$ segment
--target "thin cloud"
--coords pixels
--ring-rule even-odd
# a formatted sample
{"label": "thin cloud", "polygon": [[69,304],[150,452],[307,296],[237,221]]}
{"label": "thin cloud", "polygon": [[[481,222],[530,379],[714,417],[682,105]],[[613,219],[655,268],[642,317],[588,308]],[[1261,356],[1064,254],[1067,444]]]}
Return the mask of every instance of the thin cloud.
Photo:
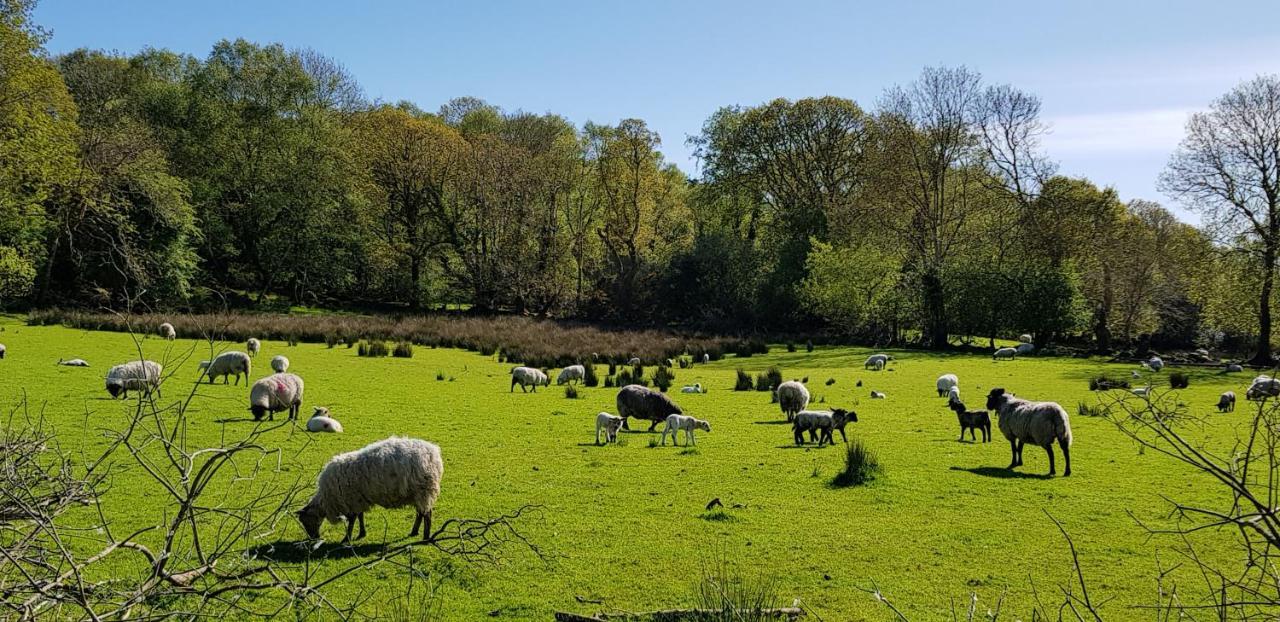
{"label": "thin cloud", "polygon": [[1051,154],[1074,155],[1112,155],[1146,153],[1171,153],[1182,138],[1187,120],[1194,110],[1190,109],[1174,108],[1131,111],[1122,111],[1060,116],[1049,119],[1050,132],[1044,139],[1045,150]]}

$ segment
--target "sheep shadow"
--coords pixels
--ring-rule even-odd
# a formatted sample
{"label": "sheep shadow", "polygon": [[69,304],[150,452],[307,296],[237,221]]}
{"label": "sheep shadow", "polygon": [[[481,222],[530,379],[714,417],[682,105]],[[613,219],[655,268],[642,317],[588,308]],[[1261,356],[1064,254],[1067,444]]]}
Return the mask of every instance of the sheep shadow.
{"label": "sheep shadow", "polygon": [[824,449],[834,447],[834,445],[826,444],[821,447],[815,444],[810,443],[802,445],[788,444],[775,446],[776,449]]}
{"label": "sheep shadow", "polygon": [[347,545],[327,541],[317,546],[311,540],[294,541],[279,540],[275,542],[264,544],[248,549],[245,554],[250,557],[274,562],[294,564],[321,559],[337,560],[371,556],[386,550],[392,543],[370,543]]}
{"label": "sheep shadow", "polygon": [[1002,467],[994,467],[988,466],[967,468],[952,466],[949,470],[956,471],[962,471],[986,477],[1001,479],[1035,479],[1044,480],[1053,479],[1051,475],[1021,472]]}
{"label": "sheep shadow", "polygon": [[792,425],[792,422],[787,421],[783,420],[769,420],[765,421],[757,421],[751,422],[755,425]]}

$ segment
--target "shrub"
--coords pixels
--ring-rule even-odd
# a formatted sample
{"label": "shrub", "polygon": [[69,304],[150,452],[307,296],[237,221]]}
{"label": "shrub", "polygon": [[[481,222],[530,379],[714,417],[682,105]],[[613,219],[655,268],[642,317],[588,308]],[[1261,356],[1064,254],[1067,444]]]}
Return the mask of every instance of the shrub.
{"label": "shrub", "polygon": [[412,358],[413,354],[413,347],[411,343],[404,341],[402,341],[397,343],[391,356],[399,358]]}
{"label": "shrub", "polygon": [[686,357],[682,356],[677,359],[678,367],[681,369],[685,369],[691,366],[691,361]]}
{"label": "shrub", "polygon": [[570,384],[565,386],[565,397],[569,399],[576,399],[579,397],[579,393],[574,385]]}
{"label": "shrub", "polygon": [[672,384],[675,377],[671,370],[665,366],[659,366],[654,374],[653,383],[660,391],[665,392]]}
{"label": "shrub", "polygon": [[1103,391],[1113,389],[1130,389],[1130,384],[1127,380],[1110,378],[1104,375],[1100,375],[1090,379],[1089,384],[1090,391]]}
{"label": "shrub", "polygon": [[587,387],[596,387],[600,385],[600,380],[595,370],[594,364],[588,363],[583,365],[585,370],[583,382]]}
{"label": "shrub", "polygon": [[[783,381],[782,373],[778,367],[769,367],[765,372],[758,377],[757,382],[757,390],[767,390],[776,389]],[[764,378],[763,386],[759,378]]]}
{"label": "shrub", "polygon": [[607,376],[614,376],[617,372],[617,366],[614,361],[610,361],[608,365],[608,371]]}
{"label": "shrub", "polygon": [[342,339],[335,333],[325,333],[325,343],[328,348],[334,348]]}
{"label": "shrub", "polygon": [[614,388],[615,385],[613,376],[605,376],[603,383],[604,388]]}
{"label": "shrub", "polygon": [[797,349],[794,343],[789,340],[786,344],[786,349],[788,353],[793,353],[797,351]]}
{"label": "shrub", "polygon": [[743,369],[740,368],[736,370],[736,380],[735,382],[734,391],[751,391],[753,388],[753,383],[750,375],[746,373]]}
{"label": "shrub", "polygon": [[762,373],[757,374],[755,381],[755,387],[756,391],[769,391],[775,388],[775,386],[770,384],[770,380],[767,374],[762,372]]}
{"label": "shrub", "polygon": [[826,386],[831,386],[835,384],[836,380],[833,378],[829,378],[825,383]]}
{"label": "shrub", "polygon": [[1186,389],[1189,385],[1189,377],[1186,373],[1180,372],[1174,372],[1169,375],[1169,382],[1172,389]]}
{"label": "shrub", "polygon": [[814,346],[813,342],[810,340],[806,342],[806,352],[812,353],[814,350]]}
{"label": "shrub", "polygon": [[833,486],[842,487],[861,485],[874,479],[882,473],[882,468],[875,453],[860,439],[854,438],[848,443],[845,454],[845,461],[843,470],[836,475],[832,482]]}
{"label": "shrub", "polygon": [[1101,417],[1106,414],[1107,410],[1103,405],[1099,404],[1090,405],[1083,402],[1078,402],[1078,415],[1085,417]]}
{"label": "shrub", "polygon": [[644,369],[642,364],[633,366],[632,371],[632,377],[635,379],[640,379],[644,377]]}
{"label": "shrub", "polygon": [[389,350],[385,342],[377,339],[372,341],[365,341],[361,343],[357,352],[359,356],[372,357],[385,357],[389,355]]}
{"label": "shrub", "polygon": [[298,345],[299,341],[296,335],[291,335],[286,339],[288,347],[295,347]]}

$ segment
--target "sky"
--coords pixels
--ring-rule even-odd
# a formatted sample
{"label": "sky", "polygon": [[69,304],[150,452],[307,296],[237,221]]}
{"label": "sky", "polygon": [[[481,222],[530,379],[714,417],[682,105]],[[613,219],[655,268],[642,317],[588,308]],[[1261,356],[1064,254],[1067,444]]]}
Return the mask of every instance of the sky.
{"label": "sky", "polygon": [[55,54],[83,47],[130,54],[150,45],[205,57],[216,41],[236,38],[315,49],[343,63],[373,99],[409,100],[430,111],[456,96],[477,96],[506,109],[558,113],[578,124],[641,118],[662,136],[664,154],[692,176],[699,172],[686,141],[718,107],[826,95],[848,97],[871,111],[887,86],[910,83],[926,65],[965,65],[982,73],[987,83],[1008,83],[1042,98],[1042,116],[1052,128],[1043,145],[1063,173],[1114,186],[1125,200],[1139,198],[1163,202],[1186,220],[1198,219],[1157,191],[1157,178],[1181,137],[1187,117],[1240,82],[1264,73],[1280,73],[1280,2],[1265,0],[1208,2],[1112,0],[1108,2],[884,1],[873,2],[600,0],[576,2],[528,1],[415,2],[407,1],[246,1],[42,0],[35,19],[54,34],[47,48]]}

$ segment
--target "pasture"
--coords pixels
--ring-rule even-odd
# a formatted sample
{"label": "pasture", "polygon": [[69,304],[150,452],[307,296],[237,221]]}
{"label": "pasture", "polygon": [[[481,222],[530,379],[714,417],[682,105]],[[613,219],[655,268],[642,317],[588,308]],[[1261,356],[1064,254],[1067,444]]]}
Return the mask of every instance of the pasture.
{"label": "pasture", "polygon": [[[313,435],[281,428],[268,438],[283,450],[273,476],[311,481],[328,458],[394,434],[422,438],[441,445],[446,471],[435,518],[495,516],[529,503],[544,506],[518,523],[523,534],[547,554],[545,560],[514,546],[497,565],[462,563],[426,547],[415,555],[436,586],[443,620],[550,620],[553,611],[648,610],[685,605],[705,564],[719,557],[775,579],[783,605],[797,598],[825,620],[887,620],[892,614],[864,590],[876,586],[913,620],[937,619],[975,592],[982,610],[1003,597],[1005,612],[1029,611],[1034,589],[1053,598],[1075,579],[1068,546],[1046,512],[1060,521],[1075,541],[1092,594],[1116,620],[1142,616],[1127,607],[1153,602],[1158,552],[1169,566],[1172,538],[1151,538],[1133,519],[1167,525],[1170,498],[1195,503],[1223,503],[1223,493],[1206,478],[1154,451],[1143,452],[1105,419],[1077,416],[1077,402],[1095,403],[1087,379],[1100,372],[1127,377],[1136,366],[1067,358],[993,362],[989,357],[897,351],[887,371],[863,371],[866,348],[829,347],[722,360],[677,370],[672,395],[687,413],[711,421],[712,433],[698,432],[696,448],[652,446],[646,423],[636,421],[616,446],[593,445],[595,414],[614,409],[615,388],[582,388],[574,401],[555,385],[526,394],[509,390],[509,363],[461,350],[417,347],[412,358],[358,358],[355,349],[265,341],[253,377],[267,376],[271,356],[284,353],[307,385],[302,418],[324,405],[345,425],[345,434]],[[0,319],[8,355],[0,364],[0,403],[7,413],[23,399],[55,427],[64,450],[91,456],[107,443],[102,431],[126,423],[133,403],[109,400],[101,380],[108,367],[136,353],[130,335],[24,324],[21,317]],[[1009,447],[996,428],[990,444],[957,441],[957,419],[933,389],[937,375],[957,373],[968,408],[982,408],[987,390],[998,386],[1028,398],[1058,401],[1073,415],[1072,476],[1048,478],[1044,451],[1028,446],[1023,468],[1008,472]],[[808,377],[815,408],[852,407],[860,419],[846,430],[877,453],[885,472],[871,484],[843,489],[829,485],[845,457],[841,447],[794,447],[790,429],[767,392],[733,392],[735,368],[754,373],[778,365],[786,379]],[[245,386],[200,385],[189,411],[188,443],[212,446],[252,429]],[[1175,397],[1199,413],[1210,413],[1220,391],[1230,388],[1242,397],[1238,410],[1192,431],[1210,448],[1227,449],[1253,410],[1242,398],[1252,373],[1221,375],[1206,369]],[[119,466],[103,504],[116,531],[139,529],[163,516],[163,500],[141,469],[118,456]],[[197,362],[210,356],[210,343],[180,339],[171,343],[152,336],[141,343],[146,356],[166,364],[165,402],[184,398],[198,376]],[[323,562],[341,567],[383,543],[403,542],[414,519],[411,509],[368,513],[369,538],[352,551]],[[403,582],[402,571],[382,566],[336,586],[337,599],[371,596],[364,609],[375,615]],[[302,527],[288,519],[245,548],[304,540]],[[1210,555],[1230,556],[1228,534],[1205,533]],[[91,368],[56,367],[59,357],[88,359]],[[103,571],[136,573],[127,556]],[[1195,576],[1185,567],[1171,575],[1190,588]],[[239,480],[218,492],[234,496],[250,487]],[[1167,392],[1167,371],[1144,376]],[[698,382],[706,394],[680,394],[677,387]],[[325,538],[341,540],[342,526],[326,525]],[[724,513],[703,510],[712,498],[722,499]],[[885,392],[887,400],[868,400],[871,390]]]}

